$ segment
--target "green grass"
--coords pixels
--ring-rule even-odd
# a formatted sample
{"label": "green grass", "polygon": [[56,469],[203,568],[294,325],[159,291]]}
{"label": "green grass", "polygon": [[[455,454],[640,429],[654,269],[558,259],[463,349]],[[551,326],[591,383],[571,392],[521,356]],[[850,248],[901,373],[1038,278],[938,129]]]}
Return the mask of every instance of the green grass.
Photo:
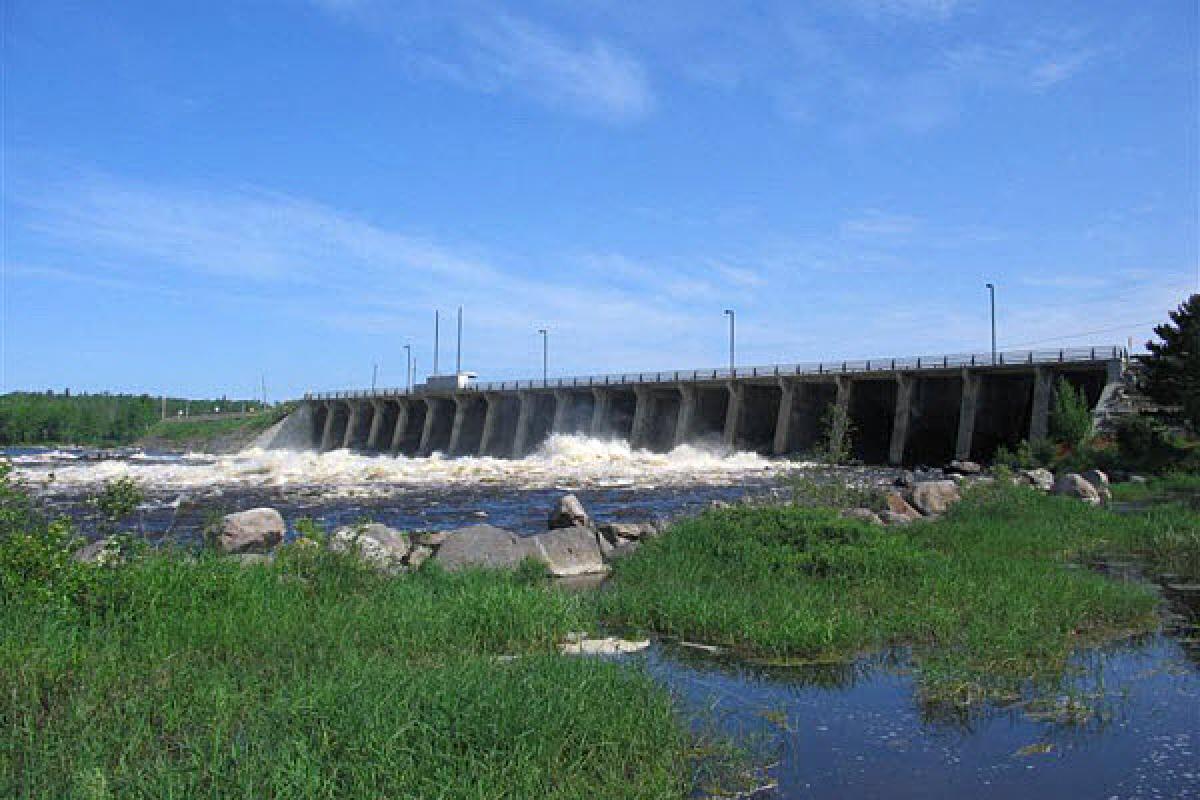
{"label": "green grass", "polygon": [[146,431],[144,438],[174,443],[195,442],[207,441],[217,437],[238,434],[251,435],[263,432],[280,419],[281,415],[275,409],[250,416],[200,420],[166,420],[157,422]]}
{"label": "green grass", "polygon": [[1073,559],[1101,552],[1162,552],[1168,531],[1183,554],[1199,551],[1200,516],[1177,507],[1124,516],[1021,488],[995,487],[973,491],[940,522],[884,529],[841,518],[833,510],[796,507],[745,508],[715,511],[682,523],[617,566],[610,590],[599,599],[602,616],[612,624],[656,631],[729,647],[742,654],[779,659],[844,658],[891,645],[911,645],[925,678],[969,692],[1009,691],[1029,680],[1053,679],[1075,646],[1154,626],[1156,598],[1141,585],[1120,583],[1072,564]]}
{"label": "green grass", "polygon": [[102,570],[72,602],[46,605],[10,596],[0,606],[0,796],[83,798],[679,798],[687,795],[686,735],[666,693],[638,668],[558,656],[553,649],[568,631],[589,628],[590,616],[581,600],[509,574],[483,573],[449,576],[434,568],[394,581],[377,577],[332,554],[293,552],[273,565],[245,568],[216,557],[149,556],[119,568]]}

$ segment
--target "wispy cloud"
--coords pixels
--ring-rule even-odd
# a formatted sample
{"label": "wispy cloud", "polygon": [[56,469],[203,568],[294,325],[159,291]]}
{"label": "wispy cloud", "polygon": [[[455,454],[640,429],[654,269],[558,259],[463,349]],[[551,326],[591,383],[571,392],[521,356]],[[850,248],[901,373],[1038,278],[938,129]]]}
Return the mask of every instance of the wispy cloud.
{"label": "wispy cloud", "polygon": [[533,98],[546,106],[618,123],[638,119],[652,111],[656,100],[645,68],[637,58],[613,42],[593,36],[572,36],[545,24],[485,5],[466,4],[450,1],[417,10],[364,0],[315,0],[318,7],[375,33],[389,37],[402,49],[411,65],[422,74],[485,93],[511,92]]}
{"label": "wispy cloud", "polygon": [[920,224],[920,220],[914,216],[889,213],[876,210],[871,210],[858,217],[844,221],[841,226],[842,234],[859,237],[894,237],[905,236],[914,232]]}
{"label": "wispy cloud", "polygon": [[849,6],[865,16],[874,17],[891,16],[922,20],[946,20],[964,4],[958,0],[847,0]]}

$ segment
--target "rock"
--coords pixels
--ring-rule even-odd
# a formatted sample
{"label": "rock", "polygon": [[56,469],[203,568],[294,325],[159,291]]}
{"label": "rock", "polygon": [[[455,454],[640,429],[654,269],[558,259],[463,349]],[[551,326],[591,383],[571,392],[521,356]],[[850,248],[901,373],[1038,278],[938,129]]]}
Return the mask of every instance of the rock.
{"label": "rock", "polygon": [[609,561],[614,561],[632,554],[641,546],[641,541],[621,540],[618,544],[613,547],[612,551],[608,556]]}
{"label": "rock", "polygon": [[591,521],[582,504],[574,494],[568,494],[560,498],[556,507],[549,516],[548,526],[551,530],[578,527],[591,527]]}
{"label": "rock", "polygon": [[259,553],[247,552],[245,553],[232,554],[232,558],[238,561],[241,566],[246,567],[258,565],[266,565],[271,564],[274,560],[274,554],[270,553]]}
{"label": "rock", "polygon": [[1112,499],[1109,477],[1105,472],[1097,469],[1091,469],[1082,473],[1081,477],[1093,487],[1104,503],[1110,503]]}
{"label": "rock", "polygon": [[950,507],[961,499],[957,485],[951,480],[939,480],[935,481],[924,481],[916,483],[911,490],[911,504],[921,513],[926,516],[945,513]]}
{"label": "rock", "polygon": [[911,470],[904,470],[897,476],[893,482],[893,485],[899,488],[909,488],[916,482],[915,475]]}
{"label": "rock", "polygon": [[559,645],[559,652],[565,655],[616,655],[636,652],[649,648],[650,640],[624,640],[614,637],[607,637],[598,639],[580,638],[574,638]]}
{"label": "rock", "polygon": [[846,518],[865,522],[876,525],[882,525],[883,523],[879,516],[874,512],[869,509],[863,508],[853,508],[842,511],[842,516]]}
{"label": "rock", "polygon": [[612,554],[615,549],[615,543],[623,540],[617,539],[611,540],[601,533],[596,533],[597,542],[602,558],[607,561],[611,559]]}
{"label": "rock", "polygon": [[100,565],[108,565],[120,561],[120,555],[117,544],[111,537],[106,537],[90,543],[74,551],[72,557],[75,561]]}
{"label": "rock", "polygon": [[221,531],[217,539],[218,548],[222,553],[230,554],[268,551],[282,541],[286,528],[282,515],[276,509],[263,507],[226,515],[223,519]]}
{"label": "rock", "polygon": [[884,525],[891,526],[907,525],[923,517],[918,513],[915,518],[902,513],[889,510],[884,510],[877,515]]}
{"label": "rock", "polygon": [[951,461],[944,470],[947,474],[972,475],[977,475],[981,474],[983,470],[980,464],[967,460],[960,460],[956,459]]}
{"label": "rock", "polygon": [[1052,490],[1054,483],[1054,474],[1047,469],[1041,468],[1035,469],[1025,469],[1021,470],[1017,473],[1019,478],[1033,487],[1044,492],[1048,492]]}
{"label": "rock", "polygon": [[434,556],[434,561],[450,572],[471,568],[516,568],[528,553],[517,535],[509,531],[487,524],[479,524],[449,532]]}
{"label": "rock", "polygon": [[1090,505],[1097,506],[1101,504],[1101,497],[1094,487],[1078,473],[1067,473],[1058,477],[1053,486],[1051,494],[1076,498]]}
{"label": "rock", "polygon": [[659,534],[659,526],[654,523],[628,523],[611,522],[607,523],[600,523],[597,527],[597,531],[612,544],[617,544],[620,539],[637,541],[646,538],[651,538]]}
{"label": "rock", "polygon": [[363,525],[339,528],[333,535],[330,541],[330,549],[336,552],[355,553],[365,562],[379,570],[390,573],[402,572],[405,558],[412,549],[408,535],[377,523]]}
{"label": "rock", "polygon": [[887,505],[887,511],[894,514],[905,517],[910,521],[920,518],[922,514],[906,501],[902,495],[896,492],[889,492],[885,498]]}
{"label": "rock", "polygon": [[416,570],[435,553],[433,548],[425,545],[414,545],[407,558],[407,565],[412,570]]}
{"label": "rock", "polygon": [[446,540],[448,533],[445,531],[424,531],[411,534],[412,541],[416,544],[431,548],[437,548]]}
{"label": "rock", "polygon": [[560,528],[525,538],[522,543],[528,555],[544,563],[554,577],[564,577],[603,572],[606,568],[595,531],[588,527]]}

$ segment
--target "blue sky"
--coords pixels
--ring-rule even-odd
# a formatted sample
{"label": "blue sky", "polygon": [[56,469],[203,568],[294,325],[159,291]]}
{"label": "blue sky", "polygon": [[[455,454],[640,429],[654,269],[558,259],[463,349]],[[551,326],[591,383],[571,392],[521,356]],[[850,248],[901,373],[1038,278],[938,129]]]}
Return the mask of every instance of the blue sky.
{"label": "blue sky", "polygon": [[610,3],[558,0],[517,4],[351,0],[205,2],[72,2],[5,0],[3,8],[4,390],[57,388],[253,394],[263,372],[272,398],[369,383],[375,362],[383,385],[403,383],[405,342],[412,344],[422,374],[431,366],[433,309],[444,312],[442,367],[453,364],[452,315],[466,306],[465,367],[497,379],[540,374],[539,326],[551,329],[551,372],[559,374],[722,365],[726,357],[725,307],[737,309],[739,362],[752,364],[988,349],[987,281],[997,282],[1001,347],[1053,347],[1141,338],[1198,283],[1197,5],[1193,2],[971,2],[967,0]]}

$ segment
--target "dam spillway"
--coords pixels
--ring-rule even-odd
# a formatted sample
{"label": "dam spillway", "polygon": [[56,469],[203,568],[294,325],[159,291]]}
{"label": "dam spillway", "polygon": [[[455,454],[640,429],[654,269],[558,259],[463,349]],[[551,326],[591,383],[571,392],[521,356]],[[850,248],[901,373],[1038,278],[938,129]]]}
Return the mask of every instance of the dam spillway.
{"label": "dam spillway", "polygon": [[998,447],[1046,438],[1055,386],[1061,377],[1082,390],[1092,408],[1099,408],[1122,379],[1128,354],[1122,347],[1106,346],[1040,351],[947,355],[700,370],[654,372],[482,383],[443,388],[352,390],[306,394],[287,422],[289,444],[326,451],[339,449],[409,456],[486,456],[518,459],[534,451],[551,433],[573,433],[626,440],[635,448],[664,452],[682,444],[718,442],[728,448],[778,456],[811,453],[830,439],[825,419],[845,420],[851,433],[846,442],[852,456],[868,464],[942,463],[953,458],[989,460]]}

